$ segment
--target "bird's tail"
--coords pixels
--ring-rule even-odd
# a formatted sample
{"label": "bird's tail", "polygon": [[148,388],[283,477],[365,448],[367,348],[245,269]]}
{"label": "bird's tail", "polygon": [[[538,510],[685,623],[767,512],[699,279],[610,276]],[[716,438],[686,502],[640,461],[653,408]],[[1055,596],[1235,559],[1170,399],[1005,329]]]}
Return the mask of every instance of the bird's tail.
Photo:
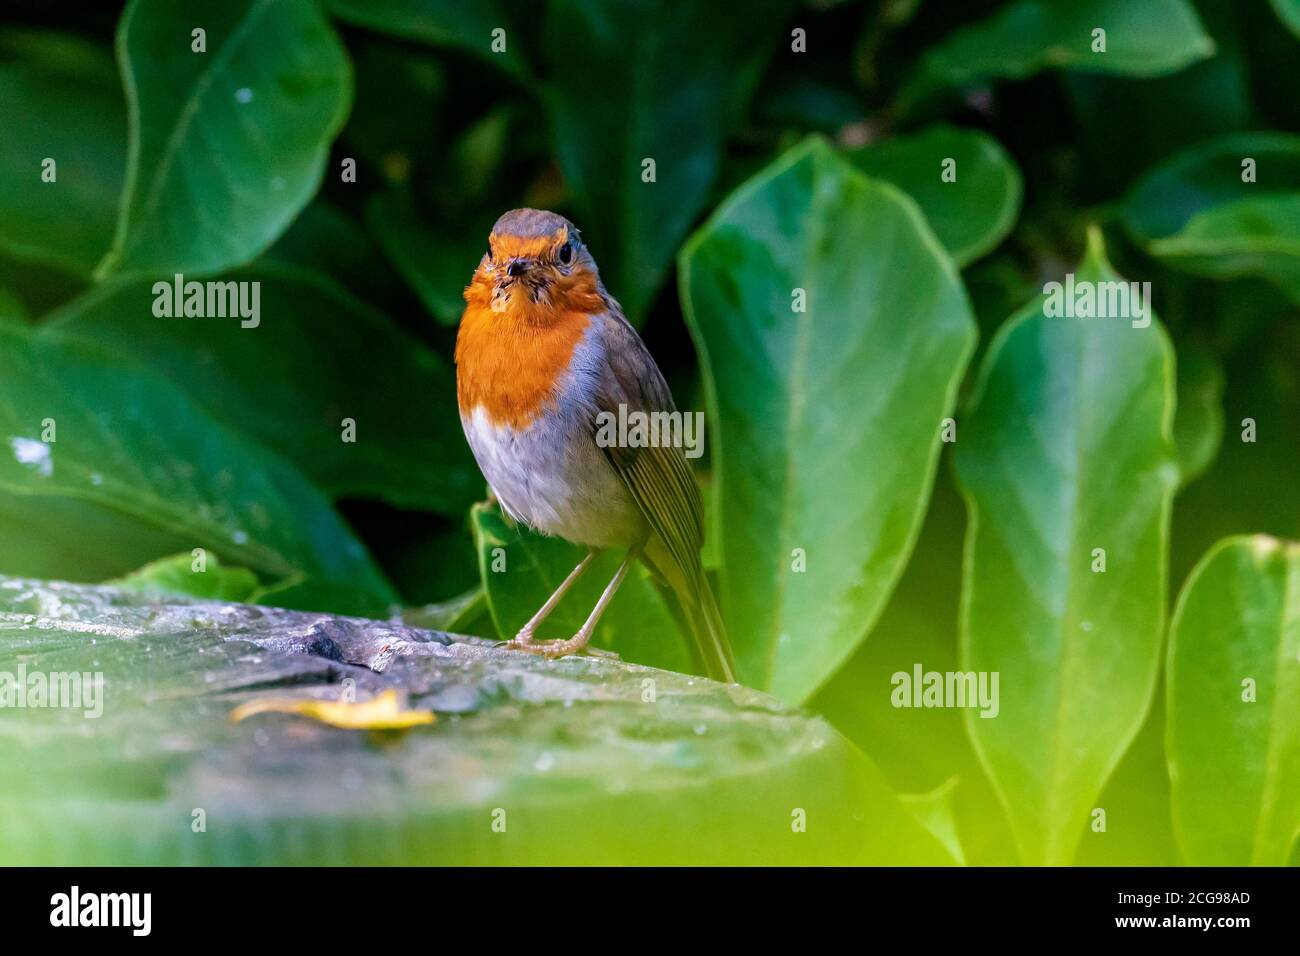
{"label": "bird's tail", "polygon": [[641,556],[653,573],[652,577],[682,632],[690,636],[694,646],[696,663],[705,675],[712,679],[729,683],[737,682],[736,664],[725,626],[705,571],[698,564],[689,571],[683,569],[659,543],[657,538],[653,538]]}
{"label": "bird's tail", "polygon": [[693,594],[680,596],[680,601],[687,625],[695,645],[697,660],[709,678],[731,684],[737,681],[735,659],[720,612],[705,573],[701,570],[698,577],[699,583]]}

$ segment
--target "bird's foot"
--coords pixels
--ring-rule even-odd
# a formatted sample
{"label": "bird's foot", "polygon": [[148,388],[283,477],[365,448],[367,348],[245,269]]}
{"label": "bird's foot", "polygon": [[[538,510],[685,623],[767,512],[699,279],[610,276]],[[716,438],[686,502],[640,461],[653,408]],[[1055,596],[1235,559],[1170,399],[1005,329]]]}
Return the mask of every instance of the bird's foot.
{"label": "bird's foot", "polygon": [[591,636],[582,632],[567,640],[536,641],[531,633],[527,634],[521,631],[514,640],[498,645],[507,649],[525,652],[553,659],[579,653],[586,649]]}
{"label": "bird's foot", "polygon": [[493,645],[496,648],[504,648],[504,649],[536,652],[538,645],[535,639],[534,632],[530,627],[526,626],[518,632],[513,640],[500,641]]}

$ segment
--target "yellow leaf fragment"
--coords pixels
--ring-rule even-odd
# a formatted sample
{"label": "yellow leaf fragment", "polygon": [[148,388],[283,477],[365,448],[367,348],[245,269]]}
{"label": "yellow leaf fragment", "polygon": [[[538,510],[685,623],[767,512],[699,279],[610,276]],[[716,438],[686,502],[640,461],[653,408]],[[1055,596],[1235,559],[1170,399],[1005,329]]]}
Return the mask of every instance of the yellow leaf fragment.
{"label": "yellow leaf fragment", "polygon": [[271,712],[301,715],[331,726],[346,729],[379,730],[402,729],[434,723],[436,718],[429,710],[404,710],[395,690],[389,689],[366,701],[355,702],[309,699],[272,698],[250,701],[234,709],[230,715],[230,721],[237,723],[255,714]]}

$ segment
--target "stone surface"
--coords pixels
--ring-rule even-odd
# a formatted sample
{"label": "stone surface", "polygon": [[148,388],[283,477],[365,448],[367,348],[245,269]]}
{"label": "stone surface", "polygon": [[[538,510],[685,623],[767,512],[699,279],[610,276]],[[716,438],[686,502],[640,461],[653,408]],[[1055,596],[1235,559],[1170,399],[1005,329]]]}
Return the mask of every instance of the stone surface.
{"label": "stone surface", "polygon": [[[593,656],[552,661],[499,649],[481,640],[389,623],[242,605],[156,597],[101,588],[0,578],[0,675],[103,674],[102,716],[71,708],[0,707],[0,863],[517,863],[753,863],[948,862],[943,850],[902,808],[871,764],[828,725],[748,689]],[[233,707],[262,695],[339,698],[350,679],[358,700],[395,687],[410,707],[434,710],[438,723],[399,733],[341,730],[292,715],[266,714],[233,725],[227,718]]]}

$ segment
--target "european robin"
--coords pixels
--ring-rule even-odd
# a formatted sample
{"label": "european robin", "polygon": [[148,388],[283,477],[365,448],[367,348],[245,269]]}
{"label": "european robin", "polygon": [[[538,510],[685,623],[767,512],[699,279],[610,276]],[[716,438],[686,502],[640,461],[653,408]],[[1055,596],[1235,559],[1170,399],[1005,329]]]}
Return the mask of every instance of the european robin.
{"label": "european robin", "polygon": [[[541,532],[587,546],[588,553],[506,647],[553,658],[582,651],[633,563],[639,559],[670,587],[696,646],[699,663],[710,678],[735,681],[734,657],[700,558],[704,521],[699,493],[683,448],[670,442],[639,442],[637,448],[597,439],[601,414],[676,412],[671,394],[655,361],[600,279],[597,265],[574,225],[554,212],[520,208],[501,215],[489,237],[489,247],[469,283],[455,351],[459,408],[464,431],[477,462],[500,505],[512,518]],[[581,628],[570,639],[538,641],[535,631],[602,550],[626,547],[626,555]]]}

